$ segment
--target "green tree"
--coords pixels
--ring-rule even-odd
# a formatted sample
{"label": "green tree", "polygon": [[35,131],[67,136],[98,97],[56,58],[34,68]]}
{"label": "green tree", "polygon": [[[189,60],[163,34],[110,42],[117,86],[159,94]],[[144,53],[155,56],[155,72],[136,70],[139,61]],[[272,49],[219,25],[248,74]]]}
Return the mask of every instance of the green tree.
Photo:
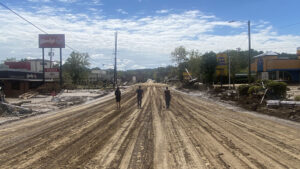
{"label": "green tree", "polygon": [[190,73],[191,73],[193,78],[197,78],[200,79],[201,77],[201,72],[200,68],[201,60],[201,54],[196,50],[191,50],[193,51],[189,52],[189,57],[190,55],[188,62],[188,69]]}
{"label": "green tree", "polygon": [[180,46],[176,48],[175,49],[172,53],[171,51],[171,55],[172,61],[177,63],[178,64],[185,62],[189,59],[187,58],[188,54],[188,51],[184,48],[186,47]]}
{"label": "green tree", "polygon": [[90,65],[89,61],[89,57],[88,53],[84,53],[72,52],[67,60],[63,66],[63,70],[67,73],[68,73],[71,78],[73,83],[76,84],[78,84],[87,78],[88,72],[88,66]]}
{"label": "green tree", "polygon": [[216,53],[212,52],[208,52],[210,53],[205,53],[205,54],[201,56],[200,69],[200,71],[202,75],[204,83],[211,84],[213,84],[212,83],[214,79],[214,75],[217,64],[216,55]]}

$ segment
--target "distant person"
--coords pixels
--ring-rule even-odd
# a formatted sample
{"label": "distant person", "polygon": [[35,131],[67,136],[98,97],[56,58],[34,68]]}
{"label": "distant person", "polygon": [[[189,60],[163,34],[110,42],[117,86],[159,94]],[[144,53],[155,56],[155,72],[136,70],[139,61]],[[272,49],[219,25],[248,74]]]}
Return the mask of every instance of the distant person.
{"label": "distant person", "polygon": [[118,86],[115,92],[115,96],[117,105],[117,109],[120,109],[121,108],[120,104],[121,98],[121,92],[119,88]]}
{"label": "distant person", "polygon": [[3,87],[0,86],[0,102],[5,102],[4,98]]}
{"label": "distant person", "polygon": [[166,108],[169,109],[171,98],[170,89],[169,91],[167,86],[166,89],[164,92],[165,96]]}
{"label": "distant person", "polygon": [[139,87],[136,91],[137,94],[138,108],[141,108],[143,93],[143,89],[142,91],[141,86],[139,86]]}

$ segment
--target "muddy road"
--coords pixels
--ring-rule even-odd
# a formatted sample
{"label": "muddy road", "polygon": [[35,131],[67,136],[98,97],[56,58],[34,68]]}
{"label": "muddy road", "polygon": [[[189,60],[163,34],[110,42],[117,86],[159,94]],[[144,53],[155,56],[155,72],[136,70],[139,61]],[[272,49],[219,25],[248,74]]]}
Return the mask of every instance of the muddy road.
{"label": "muddy road", "polygon": [[135,93],[135,88],[130,88],[122,96],[122,110],[116,110],[115,99],[108,97],[100,101],[67,109],[63,111],[30,118],[0,126],[0,168],[123,168],[167,169],[192,168],[198,169],[205,168],[271,168],[300,168],[300,125],[296,124],[281,123],[249,114],[233,111],[211,101],[189,96],[172,90],[172,98],[170,110],[165,108],[163,94],[164,86],[159,84],[143,84],[144,94],[142,109],[137,109]]}

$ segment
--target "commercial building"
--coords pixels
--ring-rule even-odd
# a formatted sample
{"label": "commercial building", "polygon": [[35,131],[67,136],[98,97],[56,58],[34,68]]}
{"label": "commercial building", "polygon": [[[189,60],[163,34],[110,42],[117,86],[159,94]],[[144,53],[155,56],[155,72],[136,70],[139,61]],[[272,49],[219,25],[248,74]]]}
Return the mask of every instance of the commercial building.
{"label": "commercial building", "polygon": [[256,73],[258,79],[265,80],[275,80],[289,82],[300,82],[300,56],[292,58],[288,57],[281,57],[277,54],[279,53],[271,52],[268,52],[261,54],[254,57],[251,64],[251,71],[252,73]]}
{"label": "commercial building", "polygon": [[[9,62],[5,62],[4,65],[5,65],[9,68],[7,69],[12,69],[25,70],[33,72],[43,72],[43,60],[41,59],[33,59],[29,60],[21,61]],[[52,68],[53,66],[53,62],[49,61],[50,60],[45,60],[44,62],[45,68]]]}
{"label": "commercial building", "polygon": [[97,82],[101,80],[105,80],[106,78],[107,72],[103,70],[93,69],[95,70],[91,70],[91,72],[89,74],[88,78],[89,82]]}
{"label": "commercial building", "polygon": [[[9,62],[5,62],[2,66],[1,64],[0,75],[0,84],[6,97],[17,97],[20,95],[38,87],[43,84],[43,61],[40,59],[34,59],[32,60],[21,61]],[[52,66],[52,62],[45,60],[45,70],[48,70],[52,72],[46,72],[45,75],[46,75],[45,82],[53,82],[54,80],[55,79],[51,77],[57,77],[58,72],[57,71],[53,72],[54,70],[49,68],[53,67]]]}

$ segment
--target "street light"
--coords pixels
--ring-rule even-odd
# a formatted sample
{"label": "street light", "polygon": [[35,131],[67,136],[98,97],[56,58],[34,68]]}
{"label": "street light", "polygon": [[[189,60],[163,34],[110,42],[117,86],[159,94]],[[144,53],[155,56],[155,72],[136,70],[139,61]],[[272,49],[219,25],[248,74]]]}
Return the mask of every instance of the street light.
{"label": "street light", "polygon": [[[251,23],[249,19],[247,23],[248,23],[248,82],[250,85],[251,79]],[[237,22],[233,20],[231,20],[233,21],[229,21],[229,23]]]}
{"label": "street light", "polygon": [[251,79],[251,35],[250,24],[250,20],[248,20],[248,46],[249,44],[248,48],[249,47],[248,51],[249,49],[248,54],[248,82],[250,85]]}

